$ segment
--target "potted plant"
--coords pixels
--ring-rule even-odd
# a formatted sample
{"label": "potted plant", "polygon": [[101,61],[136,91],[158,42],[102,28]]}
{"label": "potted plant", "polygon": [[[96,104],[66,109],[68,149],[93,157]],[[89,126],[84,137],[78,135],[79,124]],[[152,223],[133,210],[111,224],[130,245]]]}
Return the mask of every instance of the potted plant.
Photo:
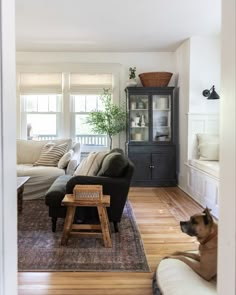
{"label": "potted plant", "polygon": [[91,125],[92,129],[92,131],[98,134],[106,134],[109,136],[110,142],[110,151],[112,147],[112,142],[113,136],[125,130],[126,126],[126,113],[123,108],[112,103],[112,96],[109,89],[104,89],[104,91],[102,95],[101,96],[101,100],[103,104],[104,108],[104,110],[100,111],[94,111],[90,112],[87,121],[87,123]]}
{"label": "potted plant", "polygon": [[137,86],[136,75],[136,67],[130,67],[129,70],[129,79],[126,84],[128,85],[126,86]]}

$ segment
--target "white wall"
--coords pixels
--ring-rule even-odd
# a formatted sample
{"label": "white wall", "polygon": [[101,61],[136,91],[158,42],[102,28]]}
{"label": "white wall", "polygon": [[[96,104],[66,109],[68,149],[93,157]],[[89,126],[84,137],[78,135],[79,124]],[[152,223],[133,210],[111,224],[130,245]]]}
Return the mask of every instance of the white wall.
{"label": "white wall", "polygon": [[15,17],[15,0],[0,0],[0,49],[0,137],[0,295],[17,295],[17,215],[16,176],[16,144],[15,140],[16,136],[15,131],[16,126],[15,113],[15,25],[14,21]]}
{"label": "white wall", "polygon": [[190,38],[190,88],[189,99],[189,113],[219,113],[219,100],[207,100],[202,94],[203,89],[210,89],[214,85],[217,93],[220,94],[220,36],[213,36],[203,37],[198,36]]}
{"label": "white wall", "polygon": [[185,191],[187,187],[187,173],[185,163],[188,159],[188,155],[193,152],[188,150],[193,147],[188,145],[188,139],[191,134],[189,134],[188,121],[189,114],[219,114],[219,106],[220,100],[207,100],[202,94],[203,89],[210,89],[211,85],[216,85],[216,91],[220,94],[220,36],[213,36],[203,37],[195,36],[197,37],[192,37],[184,42],[175,52],[176,64],[176,71],[179,75],[178,84],[180,90],[179,101],[180,106],[179,109],[179,138],[180,140],[179,187]]}
{"label": "white wall", "polygon": [[219,245],[218,268],[218,294],[221,295],[223,294],[232,295],[236,294],[235,277],[236,279],[236,263],[235,259],[236,243],[236,187],[235,183],[236,175],[236,122],[235,118],[236,112],[236,84],[236,62],[235,58],[236,52],[236,25],[235,21],[236,13],[235,0],[223,0],[222,5],[222,64],[221,96],[220,103],[220,153],[221,168],[220,183],[220,195],[221,195],[219,207],[220,214],[219,219]]}
{"label": "white wall", "polygon": [[[125,83],[128,78],[128,71],[129,67],[136,67],[137,69],[136,73],[138,76],[139,73],[151,71],[167,71],[175,73],[175,58],[173,52],[141,52],[143,53],[135,52],[93,52],[89,53],[81,52],[17,52],[16,56],[17,64],[33,64],[37,63],[39,64],[50,63],[92,63],[117,63],[121,65],[123,69],[124,74],[121,78],[121,82],[122,88],[125,88]],[[170,86],[174,84],[174,79],[170,82]]]}
{"label": "white wall", "polygon": [[190,40],[186,40],[176,51],[175,54],[176,64],[176,68],[178,72],[178,76],[179,98],[179,145],[180,143],[179,150],[179,186],[184,187],[186,183],[186,179],[187,175],[184,163],[186,162],[187,158],[188,127],[187,122],[188,124],[188,119],[186,115],[189,109],[189,90],[190,70],[190,66],[189,62],[190,58]]}

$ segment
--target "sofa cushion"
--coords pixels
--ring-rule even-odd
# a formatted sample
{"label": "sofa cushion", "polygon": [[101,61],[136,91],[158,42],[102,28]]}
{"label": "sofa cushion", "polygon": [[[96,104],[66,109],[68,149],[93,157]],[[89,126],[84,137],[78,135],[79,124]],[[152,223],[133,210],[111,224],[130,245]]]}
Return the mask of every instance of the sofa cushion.
{"label": "sofa cushion", "polygon": [[50,142],[52,142],[56,144],[67,143],[68,145],[68,150],[71,148],[72,144],[72,139],[65,139],[45,140],[41,141],[33,140],[28,140],[18,139],[17,142],[17,164],[32,164],[36,162],[39,158],[42,149],[44,145]]}
{"label": "sofa cushion", "polygon": [[124,155],[119,152],[110,152],[104,159],[101,167],[97,174],[97,176],[120,177],[123,173],[128,164],[128,160]]}
{"label": "sofa cushion", "polygon": [[66,152],[68,149],[68,143],[57,144],[53,143],[48,143],[42,148],[39,159],[34,163],[34,166],[57,166],[60,159]]}
{"label": "sofa cushion", "polygon": [[30,176],[30,178],[27,182],[24,187],[24,194],[23,196],[24,200],[36,199],[44,196],[46,192],[50,186],[57,177],[61,175],[65,175],[65,170],[56,167],[34,166],[31,164],[21,164],[17,165],[17,176]]}
{"label": "sofa cushion", "polygon": [[32,164],[36,161],[37,161],[40,155],[42,149],[46,142],[44,141],[23,140],[22,140],[20,139],[21,140],[17,140],[17,163],[20,164]]}
{"label": "sofa cushion", "polygon": [[64,169],[67,167],[67,166],[70,160],[72,159],[74,152],[73,150],[70,150],[64,154],[60,159],[57,166],[59,167],[57,168]]}
{"label": "sofa cushion", "polygon": [[91,176],[95,176],[101,166],[102,162],[104,158],[107,154],[109,152],[103,151],[99,152],[93,152],[89,153],[88,157],[84,158],[76,170],[74,174],[74,176],[81,175]]}

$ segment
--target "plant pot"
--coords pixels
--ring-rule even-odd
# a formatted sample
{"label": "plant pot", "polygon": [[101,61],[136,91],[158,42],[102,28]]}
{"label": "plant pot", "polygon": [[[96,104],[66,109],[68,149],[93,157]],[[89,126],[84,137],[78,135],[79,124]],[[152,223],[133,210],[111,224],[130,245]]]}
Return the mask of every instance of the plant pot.
{"label": "plant pot", "polygon": [[133,87],[137,86],[137,82],[136,79],[130,79],[126,82],[126,86],[131,87]]}

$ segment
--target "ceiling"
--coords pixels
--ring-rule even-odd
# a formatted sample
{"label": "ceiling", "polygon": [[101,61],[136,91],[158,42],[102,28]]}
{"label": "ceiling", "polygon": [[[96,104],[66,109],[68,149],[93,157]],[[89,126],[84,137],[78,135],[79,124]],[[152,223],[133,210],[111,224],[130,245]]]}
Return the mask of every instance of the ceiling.
{"label": "ceiling", "polygon": [[52,51],[111,52],[139,52],[174,51],[183,41],[192,36],[206,36],[220,33],[221,15],[221,0],[112,0],[16,0],[16,45],[17,51]]}

